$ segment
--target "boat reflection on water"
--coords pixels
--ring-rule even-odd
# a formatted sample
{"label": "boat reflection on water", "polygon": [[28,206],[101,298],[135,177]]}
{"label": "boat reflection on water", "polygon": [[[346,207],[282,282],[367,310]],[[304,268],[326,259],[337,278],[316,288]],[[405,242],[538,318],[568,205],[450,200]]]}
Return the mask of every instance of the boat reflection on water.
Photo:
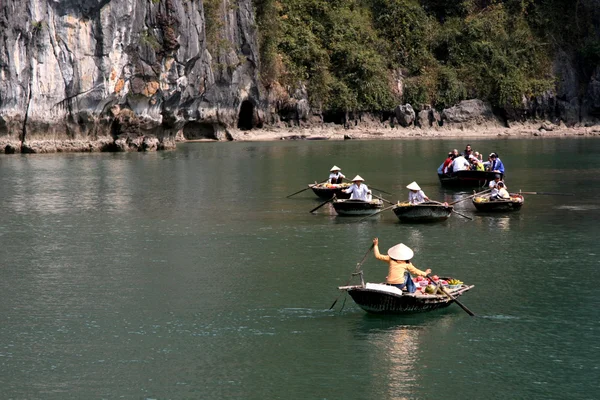
{"label": "boat reflection on water", "polygon": [[367,314],[360,321],[355,330],[355,334],[368,344],[370,351],[366,352],[364,362],[365,370],[382,371],[386,373],[385,379],[378,379],[373,382],[385,383],[385,387],[372,387],[369,391],[388,399],[405,399],[420,398],[423,390],[423,383],[421,374],[423,366],[432,357],[437,357],[429,353],[430,349],[426,344],[432,339],[428,336],[432,330],[438,332],[450,329],[455,319],[455,313],[451,311],[442,311],[435,316],[422,314],[413,315],[408,318],[388,317],[383,318]]}

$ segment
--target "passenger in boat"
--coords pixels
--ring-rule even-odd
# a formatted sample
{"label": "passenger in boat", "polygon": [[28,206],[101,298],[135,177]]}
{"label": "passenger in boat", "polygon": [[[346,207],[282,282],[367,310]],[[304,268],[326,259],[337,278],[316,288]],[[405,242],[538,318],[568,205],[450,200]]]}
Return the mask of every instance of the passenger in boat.
{"label": "passenger in boat", "polygon": [[341,184],[345,175],[342,174],[340,168],[334,165],[330,170],[330,173],[328,181],[332,184]]}
{"label": "passenger in boat", "polygon": [[416,286],[412,280],[411,273],[418,276],[425,276],[431,273],[431,269],[427,269],[422,271],[413,266],[410,261],[415,253],[408,247],[401,243],[390,248],[387,255],[381,255],[378,246],[378,238],[373,238],[374,250],[374,254],[377,259],[388,263],[389,267],[388,274],[386,278],[386,283],[402,290],[404,289],[411,293],[416,292]]}
{"label": "passenger in boat", "polygon": [[502,182],[505,185],[501,180],[501,175],[498,173],[496,173],[494,177],[494,180],[490,181],[489,185],[487,186],[491,189],[497,187],[498,183]]}
{"label": "passenger in boat", "polygon": [[498,153],[491,153],[488,158],[489,162],[487,168],[489,171],[504,174],[505,170],[504,166],[502,162],[499,158],[497,154]]}
{"label": "passenger in boat", "polygon": [[482,162],[480,162],[480,160],[476,158],[471,158],[471,170],[478,171],[485,171],[485,169]]}
{"label": "passenger in boat", "polygon": [[448,153],[448,156],[444,162],[442,163],[438,169],[438,174],[447,174],[450,166],[455,157],[453,152],[452,151]]}
{"label": "passenger in boat", "polygon": [[368,189],[367,185],[363,184],[364,179],[358,175],[352,179],[353,183],[348,189],[342,190],[346,193],[351,194],[350,200],[372,201],[372,192]]}
{"label": "passenger in boat", "polygon": [[461,154],[466,158],[464,159],[470,160],[468,159],[472,156],[473,150],[472,152],[472,148],[470,144],[467,144],[463,153]]}
{"label": "passenger in boat", "polygon": [[411,183],[405,187],[410,190],[408,198],[408,202],[412,205],[415,205],[423,203],[430,200],[421,189],[419,185],[415,182]]}
{"label": "passenger in boat", "polygon": [[456,172],[464,170],[468,170],[470,166],[470,164],[464,156],[460,155],[456,157],[455,158],[451,164],[451,168],[452,172],[456,173]]}

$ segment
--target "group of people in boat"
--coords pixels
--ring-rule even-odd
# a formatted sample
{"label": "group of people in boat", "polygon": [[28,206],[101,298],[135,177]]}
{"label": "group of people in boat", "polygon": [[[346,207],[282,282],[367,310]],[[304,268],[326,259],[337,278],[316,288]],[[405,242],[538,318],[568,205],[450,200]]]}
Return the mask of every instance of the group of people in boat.
{"label": "group of people in boat", "polygon": [[504,174],[505,169],[503,164],[497,153],[495,152],[490,153],[487,161],[483,161],[483,154],[473,150],[470,144],[467,144],[464,151],[460,154],[456,148],[449,152],[447,157],[438,169],[438,174],[450,174],[465,170],[480,171],[489,171]]}

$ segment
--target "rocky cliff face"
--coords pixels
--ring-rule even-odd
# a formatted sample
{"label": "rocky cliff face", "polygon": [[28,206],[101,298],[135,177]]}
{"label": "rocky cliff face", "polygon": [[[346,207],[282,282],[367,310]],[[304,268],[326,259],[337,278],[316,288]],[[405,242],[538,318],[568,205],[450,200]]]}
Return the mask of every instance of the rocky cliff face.
{"label": "rocky cliff face", "polygon": [[[194,139],[205,138],[224,140],[239,136],[242,131],[267,124],[306,125],[331,121],[349,126],[361,123],[379,124],[394,119],[361,117],[362,113],[327,118],[327,110],[315,111],[308,104],[308,95],[301,84],[279,97],[265,91],[259,80],[259,55],[252,0],[1,0],[0,5],[0,152],[107,151],[150,150],[172,148],[178,138]],[[505,124],[535,118],[569,125],[597,123],[600,113],[600,67],[589,77],[581,74],[574,54],[563,51],[556,54],[554,69],[557,80],[556,90],[535,98],[523,98],[523,106],[501,112]],[[421,110],[418,114],[400,109],[385,111],[379,114],[395,116],[401,125],[409,128],[415,124],[424,127],[471,123],[452,119],[469,104],[439,112],[432,110]],[[593,19],[600,27],[600,0],[584,0],[588,10],[597,10]],[[472,118],[476,123],[486,115],[486,111]],[[487,118],[498,124],[496,115]]]}
{"label": "rocky cliff face", "polygon": [[0,151],[15,152],[80,151],[173,148],[177,135],[193,138],[226,138],[228,127],[249,128],[260,124],[262,117],[259,112],[263,97],[258,78],[258,49],[251,0],[76,0],[3,0],[0,4]]}

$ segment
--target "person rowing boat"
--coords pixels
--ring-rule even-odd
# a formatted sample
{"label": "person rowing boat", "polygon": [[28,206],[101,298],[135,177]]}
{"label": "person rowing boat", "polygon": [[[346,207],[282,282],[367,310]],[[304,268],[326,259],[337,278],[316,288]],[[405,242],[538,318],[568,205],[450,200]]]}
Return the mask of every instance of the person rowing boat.
{"label": "person rowing boat", "polygon": [[387,255],[381,255],[378,246],[378,238],[373,238],[375,258],[388,263],[389,267],[388,274],[386,278],[386,283],[399,289],[404,289],[411,293],[415,292],[417,288],[412,279],[411,273],[418,276],[426,276],[431,273],[431,268],[424,271],[418,269],[409,261],[414,257],[414,252],[407,246],[402,243],[396,245],[388,249]]}

